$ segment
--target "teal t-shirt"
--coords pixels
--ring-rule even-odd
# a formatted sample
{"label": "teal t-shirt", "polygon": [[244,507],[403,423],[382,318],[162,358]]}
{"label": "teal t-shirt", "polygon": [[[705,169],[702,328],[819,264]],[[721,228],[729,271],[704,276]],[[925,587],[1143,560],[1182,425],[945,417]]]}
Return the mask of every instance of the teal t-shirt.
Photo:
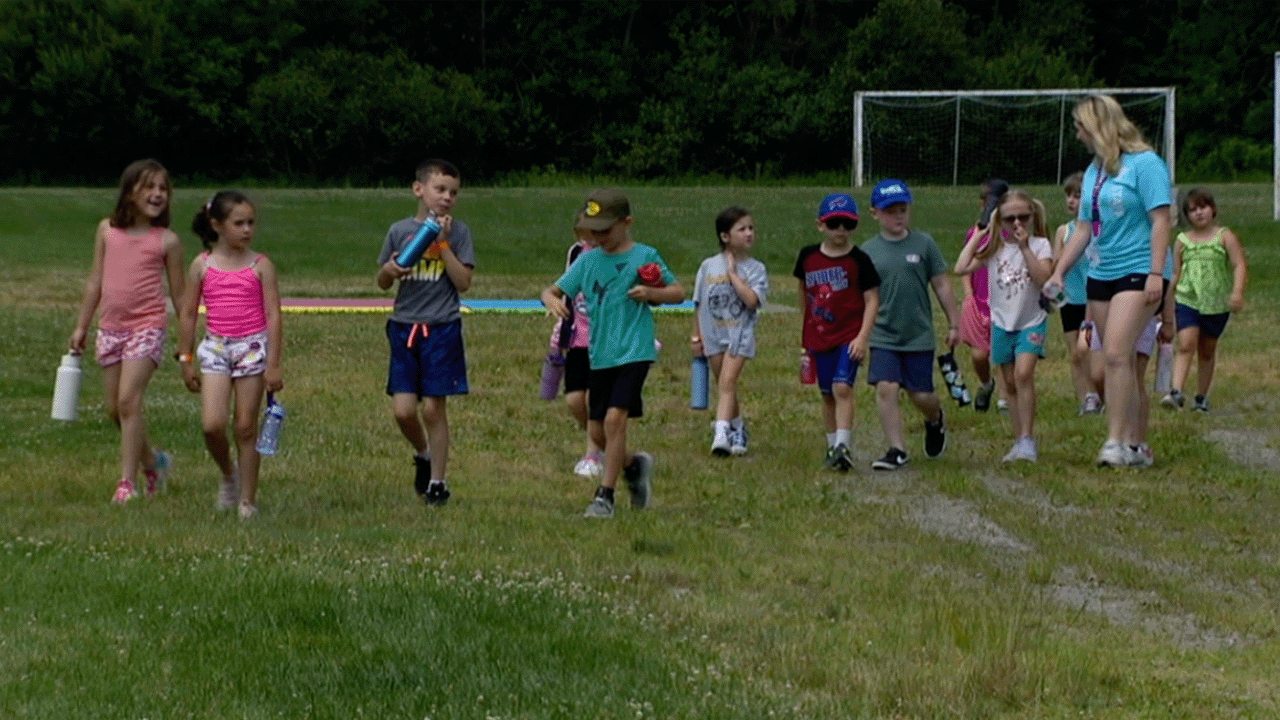
{"label": "teal t-shirt", "polygon": [[1092,223],[1094,200],[1096,194],[1100,228],[1094,235],[1097,263],[1089,268],[1088,276],[1103,281],[1115,280],[1129,275],[1149,273],[1151,265],[1151,234],[1150,211],[1171,204],[1172,194],[1169,171],[1164,161],[1155,152],[1146,151],[1137,153],[1122,153],[1120,160],[1120,170],[1115,177],[1104,176],[1100,186],[1098,182],[1100,169],[1096,162],[1090,164],[1083,177],[1079,221]]}
{"label": "teal t-shirt", "polygon": [[905,352],[934,351],[936,344],[930,296],[930,279],[948,272],[949,268],[934,240],[927,234],[912,230],[902,240],[890,240],[879,234],[862,244],[862,249],[871,259],[880,277],[880,305],[869,344],[873,347]]}
{"label": "teal t-shirt", "polygon": [[627,291],[639,283],[638,270],[652,261],[660,266],[664,282],[672,284],[677,281],[655,248],[636,242],[628,251],[610,255],[599,248],[583,253],[556,284],[570,299],[581,293],[585,299],[590,320],[588,353],[591,369],[603,369],[638,362],[653,362],[657,357],[652,314],[648,303],[635,301],[627,296]]}

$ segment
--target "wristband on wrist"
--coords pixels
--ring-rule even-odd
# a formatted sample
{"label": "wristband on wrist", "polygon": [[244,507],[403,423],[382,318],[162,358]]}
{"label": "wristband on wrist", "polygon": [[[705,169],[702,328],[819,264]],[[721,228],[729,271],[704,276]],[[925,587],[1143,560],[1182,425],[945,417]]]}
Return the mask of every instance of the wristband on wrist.
{"label": "wristband on wrist", "polygon": [[194,358],[193,354],[188,352],[179,352],[175,354],[175,359],[180,363],[189,363],[193,362]]}
{"label": "wristband on wrist", "polygon": [[694,335],[690,338],[691,342],[701,342],[702,338],[698,335]]}

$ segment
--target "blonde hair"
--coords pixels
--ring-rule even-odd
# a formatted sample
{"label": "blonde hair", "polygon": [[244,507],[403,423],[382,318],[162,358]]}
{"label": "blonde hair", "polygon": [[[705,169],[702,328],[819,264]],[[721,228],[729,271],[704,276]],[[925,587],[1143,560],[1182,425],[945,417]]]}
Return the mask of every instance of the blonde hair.
{"label": "blonde hair", "polygon": [[[1033,218],[1028,230],[1031,237],[1048,237],[1047,215],[1045,207],[1041,201],[1033,197],[1024,190],[1013,188],[1002,195],[988,225],[992,232],[997,232],[996,228],[1000,228],[999,232],[1003,233],[1002,225],[1003,221],[1002,210],[1003,205],[1012,201],[1020,201],[1026,203],[1031,209]],[[998,252],[1003,241],[1003,236],[998,243],[994,237],[974,254],[975,259],[985,262]]]}
{"label": "blonde hair", "polygon": [[1128,119],[1120,105],[1111,95],[1088,95],[1078,102],[1073,111],[1073,117],[1089,138],[1094,155],[1094,162],[1112,176],[1120,172],[1120,155],[1124,152],[1139,152],[1152,150],[1139,129]]}

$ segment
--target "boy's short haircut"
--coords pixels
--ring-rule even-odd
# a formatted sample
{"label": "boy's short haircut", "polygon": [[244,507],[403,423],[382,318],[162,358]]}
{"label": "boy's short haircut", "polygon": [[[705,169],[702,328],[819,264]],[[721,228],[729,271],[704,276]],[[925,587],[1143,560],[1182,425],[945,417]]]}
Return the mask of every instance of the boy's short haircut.
{"label": "boy's short haircut", "polygon": [[1080,195],[1082,192],[1083,171],[1076,171],[1067,177],[1063,184],[1063,190],[1065,195]]}
{"label": "boy's short haircut", "polygon": [[910,204],[912,200],[912,195],[906,183],[900,180],[891,178],[880,181],[873,189],[871,196],[871,205],[878,210],[882,210],[894,204]]}
{"label": "boy's short haircut", "polygon": [[415,180],[419,182],[427,182],[433,174],[439,174],[460,179],[460,173],[457,167],[447,160],[436,158],[429,158],[421,162],[417,167],[415,173]]}

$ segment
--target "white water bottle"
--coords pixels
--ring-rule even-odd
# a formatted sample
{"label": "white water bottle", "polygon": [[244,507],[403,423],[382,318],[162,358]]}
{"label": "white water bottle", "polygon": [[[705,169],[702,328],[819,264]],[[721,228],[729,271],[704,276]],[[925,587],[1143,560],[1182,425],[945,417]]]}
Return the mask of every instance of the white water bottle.
{"label": "white water bottle", "polygon": [[274,393],[268,393],[268,399],[256,447],[257,451],[262,455],[272,456],[276,454],[285,417],[285,411],[282,405],[274,399]]}
{"label": "white water bottle", "polygon": [[82,376],[80,353],[68,352],[62,359],[56,375],[56,382],[52,401],[51,416],[54,420],[72,421],[76,420],[78,415],[78,399]]}

